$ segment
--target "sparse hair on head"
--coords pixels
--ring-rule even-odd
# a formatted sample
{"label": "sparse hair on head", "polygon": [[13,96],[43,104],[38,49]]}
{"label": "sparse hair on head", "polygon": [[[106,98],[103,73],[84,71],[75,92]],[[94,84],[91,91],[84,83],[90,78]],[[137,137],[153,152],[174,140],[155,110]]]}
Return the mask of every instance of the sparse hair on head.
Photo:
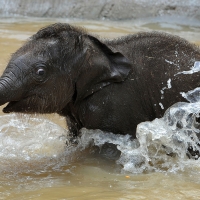
{"label": "sparse hair on head", "polygon": [[57,23],[50,25],[40,30],[29,39],[34,40],[42,39],[53,38],[62,38],[63,36],[63,32],[70,34],[68,35],[76,36],[85,35],[86,33],[86,31],[84,29],[74,26],[71,25],[66,23]]}

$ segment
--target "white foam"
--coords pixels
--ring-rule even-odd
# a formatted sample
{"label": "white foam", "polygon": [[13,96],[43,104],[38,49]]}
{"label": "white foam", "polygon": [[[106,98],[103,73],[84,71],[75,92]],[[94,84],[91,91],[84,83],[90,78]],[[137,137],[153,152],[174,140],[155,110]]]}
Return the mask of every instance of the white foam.
{"label": "white foam", "polygon": [[[171,85],[171,79],[169,78],[167,82],[167,87],[163,87],[160,91],[161,92],[161,99],[164,99],[164,92],[165,92],[165,90],[170,89],[172,88],[172,85]],[[164,109],[164,108],[161,108]],[[164,107],[162,106],[162,107]],[[162,83],[163,84],[163,83]]]}
{"label": "white foam", "polygon": [[162,110],[163,108],[164,110],[164,107],[162,103],[160,102],[159,104]]}
{"label": "white foam", "polygon": [[191,90],[185,93],[186,92],[180,92],[180,93],[182,96],[183,97],[187,100],[192,103],[197,102],[199,102],[200,100],[200,87],[198,87],[193,90]]}
{"label": "white foam", "polygon": [[174,62],[172,61],[168,61],[170,60],[165,59],[165,63],[166,62],[170,64],[174,64]]}
{"label": "white foam", "polygon": [[194,64],[194,65],[191,69],[187,71],[183,71],[176,74],[175,75],[175,76],[179,74],[191,74],[196,73],[200,71],[200,61],[196,61]]}
{"label": "white foam", "polygon": [[167,84],[168,89],[172,88],[171,81],[171,79],[168,79]]}

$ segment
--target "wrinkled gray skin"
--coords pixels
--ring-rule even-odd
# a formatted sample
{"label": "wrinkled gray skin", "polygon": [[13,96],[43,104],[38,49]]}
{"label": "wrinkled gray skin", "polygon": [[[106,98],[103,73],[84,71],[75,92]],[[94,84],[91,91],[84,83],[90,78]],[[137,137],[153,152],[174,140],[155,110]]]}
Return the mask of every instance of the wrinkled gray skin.
{"label": "wrinkled gray skin", "polygon": [[0,80],[0,106],[8,102],[10,103],[2,110],[6,113],[14,112],[33,113],[57,113],[67,117],[67,123],[71,132],[76,136],[82,127],[90,129],[98,129],[119,134],[131,134],[134,138],[137,124],[143,121],[152,120],[163,115],[165,110],[177,101],[186,101],[179,92],[186,92],[200,86],[199,72],[191,74],[177,73],[190,70],[193,66],[195,61],[200,61],[200,49],[185,40],[178,37],[162,33],[140,33],[133,35],[126,36],[116,40],[101,40],[78,28],[65,24],[55,24],[41,30],[30,38],[22,47],[13,54]]}

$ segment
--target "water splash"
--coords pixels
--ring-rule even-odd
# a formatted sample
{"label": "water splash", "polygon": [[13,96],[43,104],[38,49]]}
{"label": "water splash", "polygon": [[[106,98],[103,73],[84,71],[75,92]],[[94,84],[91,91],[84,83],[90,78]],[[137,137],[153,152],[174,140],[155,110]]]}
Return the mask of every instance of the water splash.
{"label": "water splash", "polygon": [[136,134],[137,138],[133,140],[130,135],[118,135],[111,133],[107,133],[100,130],[90,130],[83,128],[80,135],[77,139],[78,144],[75,146],[70,146],[70,140],[68,131],[46,119],[35,117],[25,116],[21,119],[15,114],[0,116],[0,171],[10,170],[16,172],[33,169],[34,170],[51,167],[61,169],[63,164],[65,165],[70,163],[74,154],[82,152],[88,148],[96,146],[100,149],[99,151],[100,155],[105,144],[112,144],[116,145],[116,149],[121,154],[115,153],[110,155],[117,155],[116,164],[121,165],[124,172],[139,173],[157,171],[164,171],[175,172],[179,170],[183,170],[191,164],[198,166],[200,161],[199,157],[200,147],[199,143],[200,135],[200,126],[199,122],[200,102],[192,103],[184,103],[180,102],[175,104],[167,110],[162,118],[153,120],[152,122],[143,122],[138,125]]}
{"label": "water splash", "polygon": [[185,93],[186,92],[181,92],[180,94],[187,100],[192,103],[196,102],[200,102],[200,87],[198,87],[193,90],[191,90]]}
{"label": "water splash", "polygon": [[189,71],[185,71],[179,72],[176,74],[175,75],[175,76],[181,74],[191,74],[196,73],[200,71],[200,61],[196,61],[194,64],[194,65]]}
{"label": "water splash", "polygon": [[138,173],[156,171],[166,171],[175,172],[178,170],[183,170],[191,161],[196,159],[196,165],[199,166],[199,156],[200,148],[199,144],[200,134],[199,130],[200,126],[199,121],[200,103],[184,103],[180,102],[175,104],[166,111],[162,119],[156,119],[151,122],[144,122],[139,124],[137,128],[137,139],[132,140],[129,135],[116,135],[112,133],[106,133],[99,130],[92,130],[82,129],[82,134],[79,143],[84,149],[92,143],[97,146],[102,147],[106,143],[111,143],[116,145],[117,149],[121,151],[121,157],[115,162],[123,166],[123,171],[134,173]]}
{"label": "water splash", "polygon": [[32,117],[24,114],[23,118],[18,115],[14,114],[9,114],[7,115],[0,116],[0,171],[18,171],[26,169],[37,168],[42,168],[48,165],[57,162],[56,160],[60,159],[65,151],[66,145],[66,141],[68,141],[68,131],[48,120],[43,118]]}

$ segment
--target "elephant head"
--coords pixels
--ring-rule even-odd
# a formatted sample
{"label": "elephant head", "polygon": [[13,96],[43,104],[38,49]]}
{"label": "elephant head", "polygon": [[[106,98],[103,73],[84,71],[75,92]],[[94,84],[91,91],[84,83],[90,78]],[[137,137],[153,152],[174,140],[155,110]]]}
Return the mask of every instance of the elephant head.
{"label": "elephant head", "polygon": [[120,53],[112,50],[104,43],[95,37],[82,30],[67,24],[58,23],[49,26],[40,30],[34,35],[20,48],[13,54],[0,80],[0,106],[8,102],[10,103],[2,110],[6,113],[12,112],[39,113],[48,113],[59,112],[66,107],[69,102],[78,102],[113,82],[121,82],[127,77],[131,69],[131,65],[128,60]]}

